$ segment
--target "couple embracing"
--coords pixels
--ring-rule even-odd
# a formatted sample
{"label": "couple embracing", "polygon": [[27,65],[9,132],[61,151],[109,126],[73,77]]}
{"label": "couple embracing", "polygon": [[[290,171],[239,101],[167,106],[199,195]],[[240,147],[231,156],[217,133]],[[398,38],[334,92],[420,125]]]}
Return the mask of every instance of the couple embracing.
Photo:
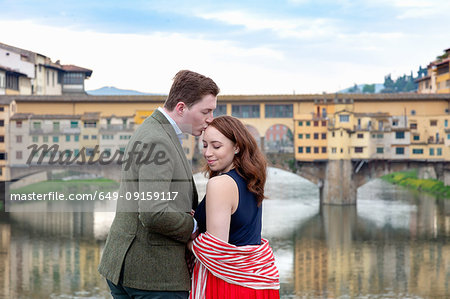
{"label": "couple embracing", "polygon": [[[216,106],[219,89],[212,79],[191,71],[184,70],[177,73],[164,106],[159,108],[141,124],[132,137],[125,151],[125,158],[133,159],[135,152],[141,152],[145,157],[152,148],[152,155],[165,155],[151,159],[165,161],[158,164],[135,161],[127,168],[122,169],[119,201],[115,217],[108,236],[99,267],[100,274],[105,277],[113,298],[279,298],[279,278],[272,251],[267,241],[261,237],[262,219],[262,205],[266,175],[266,162],[253,137],[238,119],[228,116],[213,118],[213,112]],[[191,167],[185,156],[181,143],[185,133],[197,136],[203,135],[203,155],[206,160],[205,171],[209,178],[204,199],[199,203]],[[151,196],[145,200],[127,200],[127,195],[136,193]]]}

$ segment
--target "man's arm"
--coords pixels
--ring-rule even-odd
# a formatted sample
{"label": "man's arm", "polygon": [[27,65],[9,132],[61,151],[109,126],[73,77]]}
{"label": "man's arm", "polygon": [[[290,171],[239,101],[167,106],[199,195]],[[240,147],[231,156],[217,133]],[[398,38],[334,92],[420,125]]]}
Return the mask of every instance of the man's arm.
{"label": "man's arm", "polygon": [[[167,200],[168,196],[173,196],[171,189],[180,190],[189,190],[184,186],[190,186],[190,182],[186,180],[174,180],[175,163],[181,163],[179,156],[173,149],[171,151],[165,140],[160,140],[156,142],[150,157],[150,161],[154,158],[155,162],[148,164],[143,163],[138,167],[139,183],[139,194],[145,196],[147,200],[139,200],[139,218],[143,226],[147,228],[151,232],[160,234],[181,242],[186,243],[191,236],[194,226],[193,217],[188,212],[183,210],[184,203],[179,202],[184,196],[180,196],[174,200]],[[151,201],[147,195],[147,194],[152,195]],[[156,155],[160,155],[160,159],[156,159]],[[148,151],[143,154],[148,155]]]}

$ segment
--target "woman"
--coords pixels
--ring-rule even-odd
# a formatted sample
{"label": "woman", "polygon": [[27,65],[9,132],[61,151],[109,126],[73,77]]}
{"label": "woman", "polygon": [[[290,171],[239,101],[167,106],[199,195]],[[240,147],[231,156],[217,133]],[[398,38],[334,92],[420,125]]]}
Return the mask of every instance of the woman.
{"label": "woman", "polygon": [[278,271],[274,263],[273,253],[267,241],[261,238],[262,216],[262,202],[264,198],[264,187],[266,179],[266,161],[259,149],[255,140],[246,128],[238,119],[228,116],[221,116],[213,120],[205,131],[203,137],[203,154],[207,162],[204,170],[209,176],[205,197],[195,212],[195,217],[198,223],[200,235],[189,245],[197,259],[194,270],[191,294],[191,298],[279,298],[279,280]]}

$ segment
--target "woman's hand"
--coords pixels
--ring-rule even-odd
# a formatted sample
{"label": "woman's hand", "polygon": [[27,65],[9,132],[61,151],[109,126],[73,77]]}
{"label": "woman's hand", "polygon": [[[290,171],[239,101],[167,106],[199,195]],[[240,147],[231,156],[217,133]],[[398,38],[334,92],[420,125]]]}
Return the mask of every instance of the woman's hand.
{"label": "woman's hand", "polygon": [[192,251],[193,245],[193,240],[189,240],[187,243],[187,248],[191,251]]}

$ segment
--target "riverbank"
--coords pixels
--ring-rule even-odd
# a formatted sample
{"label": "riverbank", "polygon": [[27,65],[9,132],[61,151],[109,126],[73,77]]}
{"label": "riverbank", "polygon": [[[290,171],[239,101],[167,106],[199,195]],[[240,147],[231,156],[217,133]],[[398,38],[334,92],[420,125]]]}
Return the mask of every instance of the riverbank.
{"label": "riverbank", "polygon": [[96,191],[108,191],[115,190],[119,188],[119,183],[115,181],[109,179],[101,178],[91,179],[71,180],[67,181],[61,180],[57,180],[45,181],[18,188],[10,191],[10,193],[15,194],[29,194],[31,193],[42,194],[50,192],[71,193],[93,193]]}
{"label": "riverbank", "polygon": [[430,179],[422,179],[418,178],[417,171],[412,169],[411,171],[401,172],[396,172],[383,176],[382,179],[393,184],[403,186],[408,188],[433,194],[434,195],[440,197],[450,198],[450,186],[445,186],[443,182],[438,180]]}

